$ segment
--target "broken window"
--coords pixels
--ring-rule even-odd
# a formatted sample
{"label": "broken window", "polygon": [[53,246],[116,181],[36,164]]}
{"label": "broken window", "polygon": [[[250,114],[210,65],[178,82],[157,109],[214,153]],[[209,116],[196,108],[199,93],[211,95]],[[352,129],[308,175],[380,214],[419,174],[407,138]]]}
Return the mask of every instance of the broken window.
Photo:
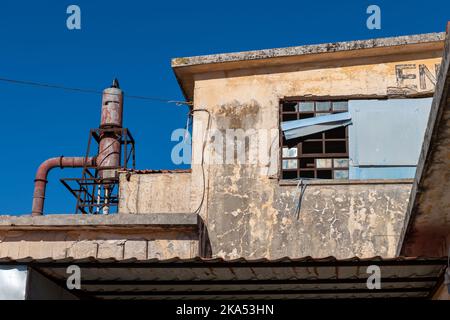
{"label": "broken window", "polygon": [[302,178],[321,179],[349,179],[348,138],[347,126],[352,121],[348,112],[348,101],[282,101],[280,115],[281,126],[283,133],[281,137],[281,179],[298,179]]}

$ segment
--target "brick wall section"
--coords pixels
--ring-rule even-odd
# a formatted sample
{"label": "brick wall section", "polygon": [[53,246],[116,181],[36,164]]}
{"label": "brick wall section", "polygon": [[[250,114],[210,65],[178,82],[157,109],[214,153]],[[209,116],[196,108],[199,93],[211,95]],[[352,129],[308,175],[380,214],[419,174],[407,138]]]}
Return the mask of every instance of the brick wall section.
{"label": "brick wall section", "polygon": [[137,237],[130,236],[119,239],[113,235],[109,235],[105,237],[98,236],[94,239],[90,236],[83,232],[77,234],[65,235],[60,232],[54,232],[50,233],[46,232],[32,231],[34,232],[0,232],[0,257],[10,257],[16,259],[31,257],[36,259],[52,257],[53,258],[64,258],[68,257],[79,258],[85,258],[89,257],[125,259],[131,258],[144,259],[158,258],[161,259],[167,259],[175,257],[188,258],[194,257],[198,255],[198,240],[187,236],[184,239],[178,235],[179,239],[149,239],[149,235],[141,235]]}

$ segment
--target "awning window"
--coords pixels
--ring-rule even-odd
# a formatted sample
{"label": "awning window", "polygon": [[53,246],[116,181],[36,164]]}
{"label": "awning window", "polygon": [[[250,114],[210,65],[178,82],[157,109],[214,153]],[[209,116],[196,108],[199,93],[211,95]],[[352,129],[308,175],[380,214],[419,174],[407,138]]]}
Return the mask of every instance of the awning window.
{"label": "awning window", "polygon": [[351,121],[351,116],[349,112],[343,112],[339,113],[314,117],[300,120],[286,121],[281,123],[281,128],[287,140],[301,137],[333,129],[338,127],[350,125]]}

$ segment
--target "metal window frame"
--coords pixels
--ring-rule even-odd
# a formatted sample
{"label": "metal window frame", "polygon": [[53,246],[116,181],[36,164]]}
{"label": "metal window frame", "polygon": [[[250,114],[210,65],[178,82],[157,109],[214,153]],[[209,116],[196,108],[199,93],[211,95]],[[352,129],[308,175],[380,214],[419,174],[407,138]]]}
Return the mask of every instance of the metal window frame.
{"label": "metal window frame", "polygon": [[[295,114],[297,119],[301,119],[300,114],[334,114],[346,111],[334,112],[331,110],[325,111],[317,111],[316,102],[330,102],[331,107],[334,102],[349,102],[345,99],[316,99],[312,100],[308,99],[294,99],[285,98],[280,100],[279,105],[279,117],[278,121],[280,134],[279,137],[279,171],[278,176],[280,181],[288,179],[283,177],[285,172],[296,172],[296,179],[307,178],[305,177],[300,177],[300,172],[313,172],[314,177],[308,179],[318,179],[318,171],[331,171],[332,177],[331,179],[334,179],[334,172],[340,170],[345,170],[349,171],[349,166],[336,168],[334,166],[334,161],[332,161],[332,168],[317,168],[315,160],[318,159],[349,159],[349,135],[347,125],[345,128],[345,138],[326,138],[327,131],[316,134],[313,135],[321,134],[321,138],[309,139],[304,139],[296,145],[297,151],[297,157],[283,157],[283,148],[290,148],[282,142],[284,140],[281,128],[281,124],[284,120],[282,116],[286,114],[291,115]],[[297,104],[301,102],[314,102],[314,111],[294,111],[283,112],[283,107],[285,103]],[[326,142],[330,141],[345,141],[346,153],[326,153]],[[303,142],[322,142],[322,153],[303,153]],[[283,160],[297,160],[297,169],[283,169]],[[314,166],[310,168],[300,168],[300,159],[314,159]]]}

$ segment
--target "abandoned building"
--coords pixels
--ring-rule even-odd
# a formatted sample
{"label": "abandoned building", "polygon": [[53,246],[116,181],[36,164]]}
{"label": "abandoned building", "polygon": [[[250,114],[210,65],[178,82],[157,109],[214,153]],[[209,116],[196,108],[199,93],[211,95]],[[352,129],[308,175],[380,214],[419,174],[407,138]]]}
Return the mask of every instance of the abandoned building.
{"label": "abandoned building", "polygon": [[[91,130],[92,142],[86,155],[75,158],[56,157],[43,163],[36,176],[32,216],[1,216],[0,224],[0,296],[21,299],[184,299],[215,299],[406,298],[450,299],[445,278],[450,241],[450,40],[447,33],[428,34],[172,59],[172,68],[187,101],[191,101],[192,133],[192,157],[190,170],[140,170],[133,167],[134,141],[129,130],[122,128],[123,94],[117,81],[103,93],[101,127]],[[77,214],[45,215],[44,202],[48,171],[55,167],[78,167],[83,169],[82,178],[62,180],[77,200]],[[81,289],[66,289],[67,267],[77,265],[81,271]],[[381,268],[381,289],[368,289],[366,268],[372,264]],[[242,153],[222,147],[225,140],[237,141],[243,133]]]}

